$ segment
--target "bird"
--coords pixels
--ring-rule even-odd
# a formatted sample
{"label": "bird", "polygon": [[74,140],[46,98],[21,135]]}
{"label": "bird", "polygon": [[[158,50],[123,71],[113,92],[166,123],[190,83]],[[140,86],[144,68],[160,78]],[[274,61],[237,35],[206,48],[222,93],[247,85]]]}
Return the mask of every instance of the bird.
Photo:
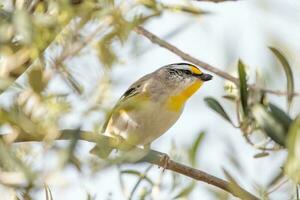
{"label": "bird", "polygon": [[[124,93],[108,115],[103,126],[101,133],[106,136],[125,141],[127,144],[149,150],[151,143],[165,133],[178,119],[181,115],[187,100],[202,86],[204,82],[211,80],[213,76],[203,72],[195,65],[188,63],[172,63],[159,68],[153,72],[142,77],[132,84]],[[99,141],[96,145],[90,152],[104,159],[108,157],[114,148],[110,146],[107,141]]]}

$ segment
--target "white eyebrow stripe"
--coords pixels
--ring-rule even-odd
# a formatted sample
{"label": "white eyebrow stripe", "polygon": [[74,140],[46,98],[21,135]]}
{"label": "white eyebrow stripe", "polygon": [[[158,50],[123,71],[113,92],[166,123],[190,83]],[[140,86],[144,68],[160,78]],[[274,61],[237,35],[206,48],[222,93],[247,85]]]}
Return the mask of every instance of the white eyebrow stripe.
{"label": "white eyebrow stripe", "polygon": [[190,66],[186,65],[173,65],[175,67],[172,67],[176,69],[187,70],[191,70]]}

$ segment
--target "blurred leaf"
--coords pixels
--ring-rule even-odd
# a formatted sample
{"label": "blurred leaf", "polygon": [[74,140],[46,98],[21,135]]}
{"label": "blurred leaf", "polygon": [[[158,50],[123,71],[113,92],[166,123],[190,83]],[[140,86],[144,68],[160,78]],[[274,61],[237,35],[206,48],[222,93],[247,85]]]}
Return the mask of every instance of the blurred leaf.
{"label": "blurred leaf", "polygon": [[246,76],[245,67],[242,61],[240,59],[238,62],[238,66],[239,82],[239,86],[240,98],[244,115],[247,116],[248,116],[248,98],[247,83]]}
{"label": "blurred leaf", "polygon": [[235,95],[229,95],[231,94],[227,95],[224,95],[222,96],[223,98],[232,102],[235,102],[237,99]]}
{"label": "blurred leaf", "polygon": [[70,87],[74,91],[78,94],[82,94],[84,91],[83,92],[83,87],[81,85],[76,79],[73,75],[67,68],[63,63],[60,63],[60,68],[62,77],[63,77],[66,82]]}
{"label": "blurred leaf", "polygon": [[97,51],[98,49],[98,55],[101,62],[108,67],[111,67],[113,63],[115,63],[117,59],[117,55],[115,53],[112,49],[112,43],[115,36],[115,33],[110,33],[105,36],[98,42],[98,46]]}
{"label": "blurred leaf", "polygon": [[276,120],[267,110],[266,108],[261,105],[257,104],[256,105],[252,107],[252,112],[257,123],[262,130],[274,141],[282,146],[285,146],[286,131],[285,131],[283,126],[279,123]]}
{"label": "blurred leaf", "polygon": [[232,192],[239,195],[239,198],[242,199],[249,200],[256,199],[258,198],[253,198],[255,197],[245,191],[239,186],[237,181],[234,178],[227,170],[223,169],[223,171],[225,175],[229,182],[229,187]]}
{"label": "blurred leaf", "polygon": [[[149,165],[141,175],[140,175],[138,180],[132,189],[128,198],[128,199],[132,199],[134,195],[137,190],[137,189],[143,180],[147,180],[145,178],[153,166],[154,165]],[[142,191],[142,193],[149,193],[149,191],[145,190],[147,191]],[[150,182],[151,186],[154,186],[151,184]],[[143,194],[142,196],[144,196]]]}
{"label": "blurred leaf", "polygon": [[189,149],[189,159],[192,165],[192,166],[196,166],[197,154],[199,148],[201,143],[202,142],[205,135],[205,132],[203,131],[199,133],[196,139],[192,145],[191,149]]}
{"label": "blurred leaf", "polygon": [[39,67],[35,67],[37,68],[34,68],[30,71],[28,75],[29,81],[29,83],[31,87],[34,91],[35,92],[39,94],[40,93],[43,91],[46,85],[43,81],[43,72],[41,68]]}
{"label": "blurred leaf", "polygon": [[24,174],[29,185],[33,183],[33,182],[36,177],[32,169],[28,166],[19,158],[18,158],[14,152],[12,152],[10,146],[8,146],[4,143],[2,139],[0,137],[0,164],[2,165],[1,168],[4,166],[6,171],[10,171],[19,170]]}
{"label": "blurred leaf", "polygon": [[45,184],[44,187],[46,198],[46,200],[54,200],[52,194],[51,190],[48,185]]}
{"label": "blurred leaf", "polygon": [[268,156],[270,154],[267,152],[261,152],[256,154],[252,157],[256,158],[260,158]]}
{"label": "blurred leaf", "polygon": [[281,63],[284,69],[287,79],[287,90],[288,96],[287,94],[288,105],[288,109],[289,109],[292,102],[294,90],[294,80],[292,70],[287,60],[283,54],[280,51],[273,47],[269,47],[270,49],[277,58]]}
{"label": "blurred leaf", "polygon": [[177,195],[176,194],[174,198],[173,196],[173,199],[177,199],[187,197],[190,195],[196,185],[195,181],[192,181],[190,184],[185,187],[180,191],[179,191]]}
{"label": "blurred leaf", "polygon": [[241,173],[240,174],[244,173],[244,169],[242,165],[241,166],[241,161],[237,155],[238,152],[236,151],[234,145],[228,140],[223,141],[225,142],[227,147],[226,156],[226,160],[228,160],[231,166],[235,168],[237,172]]}
{"label": "blurred leaf", "polygon": [[286,132],[287,133],[291,123],[292,123],[292,120],[288,114],[284,112],[281,108],[277,107],[275,104],[269,103],[269,107],[273,117],[278,121],[279,124],[280,122],[283,126]]}
{"label": "blurred leaf", "polygon": [[19,9],[15,11],[13,18],[15,29],[17,30],[17,34],[19,34],[21,39],[20,38],[21,43],[28,44],[29,44],[32,42],[33,30],[32,24],[32,20],[30,16],[27,12],[28,11]]}
{"label": "blurred leaf", "polygon": [[113,25],[115,30],[113,31],[116,37],[117,38],[118,38],[121,43],[124,43],[127,39],[130,32],[133,26],[134,25],[130,23],[125,19],[121,10],[117,8],[114,8],[112,12],[113,23],[111,24]]}
{"label": "blurred leaf", "polygon": [[213,199],[222,200],[230,200],[231,198],[231,197],[230,193],[226,192],[223,190],[221,190],[217,188],[210,188],[209,186],[208,190],[213,197]]}
{"label": "blurred leaf", "polygon": [[80,135],[80,128],[77,128],[72,135],[71,140],[70,138],[70,143],[68,147],[65,152],[67,154],[65,159],[64,164],[68,164],[70,163],[74,165],[80,172],[81,168],[81,163],[79,159],[78,159],[74,153],[75,150],[78,143],[78,142]]}
{"label": "blurred leaf", "polygon": [[87,191],[86,200],[96,200],[96,195],[93,195],[88,192]]}
{"label": "blurred leaf", "polygon": [[170,186],[170,191],[174,191],[180,184],[180,178],[179,174],[175,173],[171,173],[172,179],[171,184],[172,182],[171,188]]}
{"label": "blurred leaf", "polygon": [[283,177],[284,179],[284,174],[283,170],[279,170],[281,171],[275,176],[271,179],[267,185],[267,188],[270,188],[277,184]]}
{"label": "blurred leaf", "polygon": [[[223,169],[223,173],[224,173],[229,183],[229,185],[230,189],[236,193],[241,193],[241,194],[243,193],[239,190],[241,190],[237,182],[233,177],[227,170]],[[241,198],[241,199],[245,199],[244,198]],[[245,198],[246,199],[247,199],[249,198]]]}
{"label": "blurred leaf", "polygon": [[154,185],[154,183],[149,177],[142,173],[138,171],[134,170],[121,170],[120,173],[123,174],[128,174],[138,176],[139,178],[143,177],[143,179],[145,179],[150,185]]}
{"label": "blurred leaf", "polygon": [[211,97],[207,97],[204,99],[208,106],[214,110],[214,111],[218,113],[225,119],[232,124],[233,124],[232,120],[230,119],[228,115],[225,111],[221,105],[218,101]]}
{"label": "blurred leaf", "polygon": [[286,173],[291,179],[297,183],[299,183],[300,181],[300,133],[300,115],[297,116],[297,117],[292,123],[289,130],[288,135],[287,142],[288,154],[288,158],[284,169]]}
{"label": "blurred leaf", "polygon": [[210,12],[204,11],[202,10],[197,7],[190,6],[176,5],[169,5],[161,4],[164,9],[166,9],[176,12],[183,12],[188,13],[194,15],[202,15],[207,14]]}

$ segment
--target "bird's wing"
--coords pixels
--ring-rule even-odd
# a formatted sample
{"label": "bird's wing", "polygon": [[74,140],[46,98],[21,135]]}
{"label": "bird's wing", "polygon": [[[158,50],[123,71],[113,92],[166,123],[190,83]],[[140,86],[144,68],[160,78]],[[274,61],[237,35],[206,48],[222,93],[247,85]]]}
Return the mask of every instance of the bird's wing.
{"label": "bird's wing", "polygon": [[135,82],[128,88],[120,98],[117,103],[112,110],[108,113],[104,124],[102,128],[102,133],[104,133],[111,118],[115,111],[121,108],[125,108],[124,109],[136,106],[136,104],[139,100],[140,99],[144,98],[145,94],[143,91],[143,87],[148,80],[150,75],[146,75]]}

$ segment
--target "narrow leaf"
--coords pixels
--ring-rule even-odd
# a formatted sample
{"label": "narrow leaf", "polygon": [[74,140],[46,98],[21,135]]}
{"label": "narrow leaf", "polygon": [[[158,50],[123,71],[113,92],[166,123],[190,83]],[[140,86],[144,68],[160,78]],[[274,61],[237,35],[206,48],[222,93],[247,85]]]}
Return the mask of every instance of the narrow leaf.
{"label": "narrow leaf", "polygon": [[260,158],[268,156],[270,154],[267,152],[261,152],[256,154],[252,157],[256,158]]}
{"label": "narrow leaf", "polygon": [[283,126],[286,132],[287,133],[291,123],[292,123],[292,121],[291,117],[280,108],[275,105],[271,103],[270,102],[269,107],[273,117],[279,122],[277,123],[281,123]]}
{"label": "narrow leaf", "polygon": [[28,77],[29,75],[28,79],[29,77],[29,83],[32,89],[37,93],[41,93],[44,89],[46,85],[43,80],[43,73],[41,68],[34,68],[29,72]]}
{"label": "narrow leaf", "polygon": [[228,100],[232,102],[235,102],[237,99],[235,95],[226,95],[222,96],[223,98]]}
{"label": "narrow leaf", "polygon": [[225,119],[232,124],[233,124],[232,120],[230,119],[228,115],[225,111],[221,105],[218,101],[211,97],[207,97],[203,100],[205,100],[206,104],[216,112],[218,113]]}
{"label": "narrow leaf", "polygon": [[286,173],[291,179],[297,183],[300,183],[300,163],[299,159],[300,155],[299,149],[300,145],[300,115],[298,115],[298,116],[292,123],[290,127],[287,139],[288,154],[288,158],[284,169]]}
{"label": "narrow leaf", "polygon": [[119,172],[122,174],[127,174],[134,175],[140,178],[142,177],[143,179],[147,181],[150,185],[154,185],[154,183],[149,177],[142,173],[138,171],[134,170],[123,170]]}
{"label": "narrow leaf", "polygon": [[277,174],[271,179],[267,185],[267,188],[271,188],[275,186],[275,185],[279,183],[279,181],[281,181],[285,176],[283,170],[279,170],[281,171]]}
{"label": "narrow leaf", "polygon": [[46,200],[53,200],[53,198],[51,190],[48,185],[45,184],[44,187],[45,192]]}
{"label": "narrow leaf", "polygon": [[199,133],[197,137],[190,150],[189,151],[189,159],[192,165],[192,166],[196,166],[197,153],[201,143],[202,142],[205,135],[205,134],[203,131]]}
{"label": "narrow leaf", "polygon": [[227,170],[223,169],[223,171],[225,175],[229,182],[229,187],[233,194],[234,194],[238,195],[240,199],[255,200],[259,198],[257,198],[251,194],[241,188],[238,183],[234,178]]}
{"label": "narrow leaf", "polygon": [[181,198],[186,197],[192,192],[195,186],[196,185],[194,181],[192,181],[189,185],[185,187],[180,191],[179,192],[174,198],[173,196],[173,199],[177,199]]}
{"label": "narrow leaf", "polygon": [[247,83],[246,76],[245,67],[242,61],[240,59],[238,62],[238,66],[239,82],[239,86],[240,98],[244,115],[247,116],[248,114],[248,98]]}
{"label": "narrow leaf", "polygon": [[268,112],[266,108],[261,105],[258,104],[252,107],[252,112],[255,119],[260,128],[274,141],[282,146],[285,146],[285,142],[286,134],[283,126],[281,125],[283,124],[278,123],[274,117]]}
{"label": "narrow leaf", "polygon": [[294,80],[292,70],[290,65],[285,57],[280,51],[273,47],[269,47],[270,49],[276,57],[279,60],[283,67],[287,78],[287,90],[288,96],[287,94],[288,105],[288,109],[289,109],[292,102],[294,90]]}

